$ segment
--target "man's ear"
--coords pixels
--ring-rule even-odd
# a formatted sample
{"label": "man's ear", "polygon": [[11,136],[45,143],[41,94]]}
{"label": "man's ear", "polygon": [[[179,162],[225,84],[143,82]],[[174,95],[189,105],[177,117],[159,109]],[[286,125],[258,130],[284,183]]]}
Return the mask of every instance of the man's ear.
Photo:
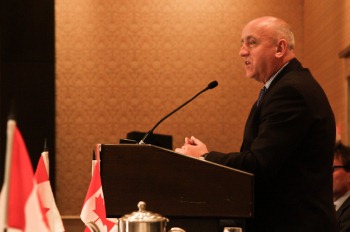
{"label": "man's ear", "polygon": [[278,58],[282,57],[286,52],[288,48],[288,45],[286,40],[284,39],[282,39],[278,41],[276,48],[276,52],[275,56]]}

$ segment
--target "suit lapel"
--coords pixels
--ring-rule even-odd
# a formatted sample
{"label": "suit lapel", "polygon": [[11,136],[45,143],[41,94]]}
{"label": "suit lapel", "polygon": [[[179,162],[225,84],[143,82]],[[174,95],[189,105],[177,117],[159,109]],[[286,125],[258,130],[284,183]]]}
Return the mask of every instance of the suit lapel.
{"label": "suit lapel", "polygon": [[349,196],[337,211],[336,210],[336,215],[337,219],[340,219],[342,215],[350,206],[350,198]]}
{"label": "suit lapel", "polygon": [[242,152],[250,150],[250,146],[253,141],[257,135],[258,133],[258,126],[260,119],[261,109],[264,104],[264,99],[266,99],[269,92],[273,87],[283,76],[292,71],[298,69],[302,68],[301,63],[295,58],[290,61],[288,65],[287,64],[276,77],[273,81],[270,86],[267,90],[264,97],[258,107],[255,101],[254,104],[247,119],[244,132],[244,136],[240,151]]}

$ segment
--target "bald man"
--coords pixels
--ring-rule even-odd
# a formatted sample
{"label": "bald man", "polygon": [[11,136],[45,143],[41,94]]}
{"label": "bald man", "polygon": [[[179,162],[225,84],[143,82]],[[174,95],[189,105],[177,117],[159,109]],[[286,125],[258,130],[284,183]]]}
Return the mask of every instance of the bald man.
{"label": "bald man", "polygon": [[252,232],[276,231],[285,232],[333,232],[338,230],[336,222],[332,196],[332,166],[335,141],[335,125],[334,116],[326,95],[308,69],[304,68],[295,57],[294,49],[295,45],[294,36],[289,25],[284,21],[278,18],[267,16],[250,21],[242,30],[241,43],[239,54],[242,58],[246,76],[261,83],[263,87],[258,99],[253,105],[246,123],[242,145],[239,152],[224,153],[213,151],[209,152],[205,144],[194,136],[185,138],[185,144],[180,148],[174,149],[177,152],[195,157],[203,157],[209,161],[246,171],[254,174],[255,186],[254,218],[246,222],[245,232]]}

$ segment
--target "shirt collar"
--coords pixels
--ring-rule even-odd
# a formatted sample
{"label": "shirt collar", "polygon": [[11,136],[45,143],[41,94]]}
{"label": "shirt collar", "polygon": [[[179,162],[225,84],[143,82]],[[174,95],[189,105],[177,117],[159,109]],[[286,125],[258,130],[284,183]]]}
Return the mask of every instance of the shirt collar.
{"label": "shirt collar", "polygon": [[280,68],[270,79],[266,82],[264,86],[265,86],[265,87],[267,90],[270,86],[272,82],[276,77],[282,70],[288,63],[289,65],[289,62],[288,62]]}
{"label": "shirt collar", "polygon": [[336,212],[350,195],[350,191],[349,191],[341,197],[339,198],[335,201],[334,202]]}

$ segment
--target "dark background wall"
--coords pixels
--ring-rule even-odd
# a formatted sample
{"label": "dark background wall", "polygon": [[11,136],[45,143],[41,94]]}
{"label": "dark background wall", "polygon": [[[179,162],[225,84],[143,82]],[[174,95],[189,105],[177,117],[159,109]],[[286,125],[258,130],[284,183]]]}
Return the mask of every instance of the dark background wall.
{"label": "dark background wall", "polygon": [[55,61],[54,30],[54,0],[38,0],[34,1],[14,0],[2,0],[0,4],[1,15],[0,22],[1,29],[0,46],[0,130],[1,133],[0,142],[1,155],[0,164],[0,181],[3,181],[3,169],[5,157],[6,137],[6,126],[8,115],[13,104],[16,117],[17,125],[21,132],[27,146],[28,151],[30,155],[34,170],[44,146],[45,139],[47,139],[47,144],[49,149],[50,165],[50,176],[53,189],[55,185],[55,106]]}

